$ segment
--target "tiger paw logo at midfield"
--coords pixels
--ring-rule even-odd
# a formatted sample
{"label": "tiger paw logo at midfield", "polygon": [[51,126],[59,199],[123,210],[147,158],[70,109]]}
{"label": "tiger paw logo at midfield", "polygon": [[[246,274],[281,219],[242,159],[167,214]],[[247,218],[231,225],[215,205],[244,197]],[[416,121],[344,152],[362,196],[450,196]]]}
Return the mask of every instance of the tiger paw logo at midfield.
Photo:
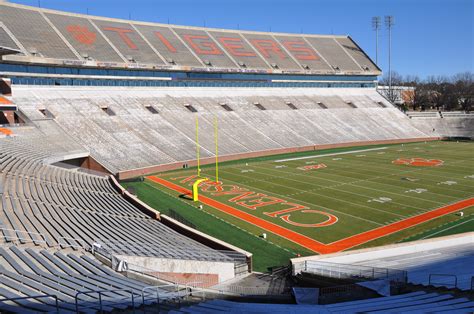
{"label": "tiger paw logo at midfield", "polygon": [[391,162],[394,164],[401,165],[405,165],[421,167],[438,166],[442,165],[445,162],[443,161],[444,160],[419,158],[415,157],[416,158],[400,158]]}
{"label": "tiger paw logo at midfield", "polygon": [[325,164],[321,163],[322,164],[311,165],[300,167],[297,168],[297,169],[305,171],[315,170],[324,168],[328,167]]}
{"label": "tiger paw logo at midfield", "polygon": [[72,34],[77,41],[83,44],[87,45],[91,45],[95,43],[97,37],[96,33],[90,31],[86,26],[74,25],[71,25],[67,26],[67,31]]}

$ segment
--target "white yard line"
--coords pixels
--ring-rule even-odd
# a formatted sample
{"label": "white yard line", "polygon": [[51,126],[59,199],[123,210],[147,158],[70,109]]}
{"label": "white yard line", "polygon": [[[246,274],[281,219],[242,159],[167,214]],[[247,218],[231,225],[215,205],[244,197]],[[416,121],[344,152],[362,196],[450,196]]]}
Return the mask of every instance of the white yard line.
{"label": "white yard line", "polygon": [[[340,199],[332,197],[328,195],[311,192],[307,192],[305,193],[320,196],[341,202],[366,208],[367,209],[382,212],[386,214],[397,216],[401,218],[406,218],[407,216],[402,215],[378,209],[361,204],[347,201]],[[350,214],[326,207],[317,204],[311,203],[305,201],[300,199],[294,198],[288,195],[282,195],[281,197],[285,199],[290,199],[299,203],[303,203],[312,206],[317,206],[321,208],[354,217],[374,223],[374,224],[383,225],[374,221],[366,219],[362,217],[350,215]],[[230,180],[225,180],[227,181],[234,182],[242,186],[246,187],[250,189],[263,191],[271,195],[273,193],[267,190],[251,186],[245,185],[236,181]],[[283,185],[273,182],[267,182],[272,185],[284,187],[288,188],[288,185]],[[231,174],[234,176],[240,176],[237,174]],[[298,181],[294,180],[292,181]]]}
{"label": "white yard line", "polygon": [[[361,204],[359,201],[346,201],[342,199],[331,197],[328,195],[318,193],[313,190],[305,190],[303,194],[315,194],[323,196],[337,200],[341,202],[349,203],[379,211],[394,215],[397,215],[401,217],[408,217],[406,216],[397,214],[387,211],[373,208],[373,207]],[[363,186],[359,186],[352,184],[347,184],[355,187],[378,192],[383,194],[381,196],[385,196],[384,194],[393,194],[403,198],[408,198],[406,197],[415,198],[424,201],[441,205],[444,203],[436,201],[432,201],[424,199],[388,191],[371,188]],[[335,191],[343,193],[350,194],[369,199],[377,197],[346,190],[331,188],[327,188]],[[275,176],[275,177],[306,184],[308,185],[320,187],[321,185],[304,181],[292,179],[288,178],[284,176]],[[424,208],[420,208],[415,206],[397,202],[392,201],[389,203],[420,210],[425,210]],[[338,183],[339,181],[318,177],[320,180],[324,180],[333,183]],[[282,171],[259,167],[253,167],[257,168],[264,169],[268,171],[278,172],[282,173]],[[296,175],[304,178],[308,178],[308,176],[304,174],[300,174]],[[276,184],[271,182],[267,182],[271,184]],[[365,179],[360,181],[366,181]]]}
{"label": "white yard line", "polygon": [[387,149],[389,147],[380,147],[382,148],[377,148],[358,150],[348,151],[336,153],[325,154],[308,156],[291,158],[285,159],[277,160],[273,161],[277,163],[283,162],[299,160],[316,158],[323,157],[341,155],[370,151],[383,150]]}
{"label": "white yard line", "polygon": [[[282,196],[283,199],[288,199],[296,202],[299,203],[305,204],[311,207],[313,206],[317,206],[319,208],[324,209],[331,212],[341,214],[343,215],[352,217],[357,219],[366,221],[373,224],[380,226],[382,226],[386,223],[380,223],[361,217],[352,215],[348,213],[323,206],[312,203],[310,203],[300,199],[293,198],[289,196]],[[273,192],[263,189],[243,184],[239,181],[229,180],[231,179],[225,179],[226,182],[231,182],[235,183],[239,186],[248,188],[251,191],[258,191],[267,193],[271,196]],[[234,176],[239,176],[239,175],[231,173]],[[272,183],[274,185],[275,185],[284,186],[282,185]],[[208,176],[214,178],[213,174]]]}

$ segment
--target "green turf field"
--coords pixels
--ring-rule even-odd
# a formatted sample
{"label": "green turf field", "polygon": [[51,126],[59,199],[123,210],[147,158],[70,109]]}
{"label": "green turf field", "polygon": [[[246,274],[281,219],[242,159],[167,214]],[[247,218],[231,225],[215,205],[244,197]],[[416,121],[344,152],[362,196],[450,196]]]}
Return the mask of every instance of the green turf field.
{"label": "green turf field", "polygon": [[[210,186],[200,194],[249,214],[326,244],[405,219],[474,196],[474,142],[439,141],[435,142],[349,148],[291,154],[223,163],[219,166],[219,179],[223,188],[219,190]],[[267,267],[277,265],[298,254],[304,255],[313,254],[308,249],[247,222],[229,215],[209,206],[198,209],[197,204],[185,198],[179,198],[179,193],[168,189],[156,183],[147,180],[140,183],[127,183],[126,186],[134,186],[140,198],[161,212],[167,213],[171,207],[200,230],[254,253],[256,269],[262,270]],[[474,207],[464,209],[464,217],[450,214],[357,246],[364,247],[422,238],[459,232],[472,231],[473,227]],[[196,175],[196,168],[156,174],[154,175],[191,189],[188,183],[179,183],[187,176]],[[211,166],[202,167],[201,176],[215,181],[215,169]],[[412,158],[422,158],[438,166],[419,166],[419,160],[411,165],[403,164]],[[317,226],[331,217],[338,219],[327,226]],[[265,232],[269,235],[265,241],[258,237]],[[301,209],[284,212],[298,204]],[[235,191],[227,195],[221,191]],[[398,159],[400,164],[392,163]],[[450,229],[442,229],[443,225]]]}

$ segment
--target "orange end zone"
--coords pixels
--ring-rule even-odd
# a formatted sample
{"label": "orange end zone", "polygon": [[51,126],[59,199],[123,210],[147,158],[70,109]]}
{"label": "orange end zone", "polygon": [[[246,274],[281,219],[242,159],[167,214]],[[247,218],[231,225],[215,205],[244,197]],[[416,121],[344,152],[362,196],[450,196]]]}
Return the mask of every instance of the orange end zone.
{"label": "orange end zone", "polygon": [[[273,233],[317,253],[324,254],[339,252],[359,245],[391,234],[414,226],[427,221],[455,212],[474,205],[474,198],[467,199],[415,216],[384,226],[327,244],[322,243],[300,234],[252,215],[210,198],[200,195],[200,202],[242,220]],[[191,191],[166,180],[153,176],[148,176],[147,179],[180,193],[191,195]]]}

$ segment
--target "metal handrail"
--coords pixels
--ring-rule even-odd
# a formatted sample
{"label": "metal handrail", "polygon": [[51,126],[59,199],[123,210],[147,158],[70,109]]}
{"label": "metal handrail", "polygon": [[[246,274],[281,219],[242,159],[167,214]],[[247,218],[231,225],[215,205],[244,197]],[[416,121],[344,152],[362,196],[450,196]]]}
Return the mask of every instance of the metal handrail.
{"label": "metal handrail", "polygon": [[[248,287],[242,286],[230,285],[217,290],[215,290],[221,294],[226,293],[230,293],[235,295],[244,296],[270,295],[272,295],[272,294],[269,287]],[[207,289],[211,291],[216,289]]]}
{"label": "metal handrail", "polygon": [[294,266],[294,270],[296,273],[296,267],[298,266],[300,270],[314,273],[333,278],[368,279],[379,279],[384,278],[393,280],[406,282],[407,276],[407,272],[403,270],[357,265],[346,264],[315,261],[305,261],[302,263]]}
{"label": "metal handrail", "polygon": [[[457,288],[457,284],[458,280],[457,276],[452,274],[429,274],[429,285],[439,285],[447,287],[454,286],[454,288]],[[439,277],[450,278],[454,278],[454,285],[452,284],[447,284],[440,282],[433,282],[432,279],[434,277]]]}
{"label": "metal handrail", "polygon": [[205,283],[200,281],[196,281],[194,282],[190,282],[186,283],[185,288],[187,295],[192,296],[194,292],[195,294],[197,291],[198,295],[200,292],[202,295],[202,299],[205,300],[206,300],[206,290],[204,289],[200,289],[199,284],[202,285]]}
{"label": "metal handrail", "polygon": [[142,303],[145,304],[145,292],[149,290],[156,290],[156,298],[158,305],[160,302],[160,295],[159,290],[167,287],[171,287],[174,288],[175,291],[173,292],[178,292],[179,286],[176,284],[162,284],[164,285],[151,286],[147,286],[143,288],[142,289],[142,294],[141,292],[142,298]]}
{"label": "metal handrail", "polygon": [[193,288],[198,287],[198,284],[202,284],[201,285],[205,282],[199,281],[195,281],[193,282],[186,282],[186,288],[190,287]]}
{"label": "metal handrail", "polygon": [[[79,301],[78,303],[79,298],[78,298],[81,294],[86,296],[90,296],[92,294],[98,294],[99,304],[99,309],[100,313],[104,313],[103,308],[102,295],[105,293],[122,291],[130,293],[132,302],[132,308],[135,309],[135,295],[140,295],[137,293],[133,292],[133,290],[129,289],[114,289],[112,290],[98,290],[80,291],[76,293],[75,298],[75,304],[76,312],[79,313]],[[123,302],[116,302],[116,304],[121,304],[125,302]]]}
{"label": "metal handrail", "polygon": [[[46,239],[45,235],[41,233],[31,232],[23,230],[12,229],[4,228],[0,228],[0,231],[2,231],[3,235],[2,237],[6,240],[4,241],[10,241],[19,240],[23,242],[46,243]],[[30,238],[25,238],[17,235],[19,234],[17,233],[31,235],[36,235],[40,236],[43,240],[35,240],[30,235]],[[11,231],[15,233],[16,235],[15,237],[6,235],[6,232],[3,231]]]}
{"label": "metal handrail", "polygon": [[44,298],[50,298],[52,297],[55,301],[56,313],[59,313],[59,304],[57,295],[47,294],[43,295],[31,296],[24,297],[6,298],[0,299],[0,302],[13,301],[13,302],[19,300],[35,299],[36,300]]}

